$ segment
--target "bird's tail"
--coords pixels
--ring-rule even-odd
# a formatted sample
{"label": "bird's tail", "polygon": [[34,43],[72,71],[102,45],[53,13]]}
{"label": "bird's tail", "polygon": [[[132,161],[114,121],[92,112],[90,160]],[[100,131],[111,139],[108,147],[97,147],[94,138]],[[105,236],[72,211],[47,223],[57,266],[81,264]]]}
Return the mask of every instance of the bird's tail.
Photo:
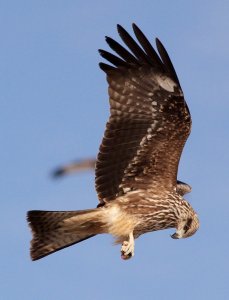
{"label": "bird's tail", "polygon": [[43,211],[35,210],[27,212],[27,219],[31,228],[33,236],[30,252],[32,260],[36,260],[64,248],[94,236],[99,233],[103,233],[104,225],[101,221],[101,209],[97,208],[97,209],[74,211],[62,211],[58,212],[54,211]]}

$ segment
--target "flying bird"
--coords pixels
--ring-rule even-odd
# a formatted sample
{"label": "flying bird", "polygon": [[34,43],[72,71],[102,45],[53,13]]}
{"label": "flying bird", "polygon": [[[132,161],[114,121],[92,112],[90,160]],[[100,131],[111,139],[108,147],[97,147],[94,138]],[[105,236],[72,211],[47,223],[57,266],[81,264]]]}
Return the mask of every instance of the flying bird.
{"label": "flying bird", "polygon": [[[89,159],[84,159],[75,161],[68,164],[63,165],[57,168],[52,172],[52,176],[55,178],[60,178],[60,177],[74,173],[77,173],[81,171],[94,170],[96,163],[96,159],[94,158],[87,158]],[[183,196],[184,195],[191,192],[191,187],[190,185],[179,180],[177,180],[177,184],[176,189],[177,193],[178,193]]]}
{"label": "flying bird", "polygon": [[187,105],[177,76],[171,61],[162,43],[156,38],[157,53],[143,33],[137,26],[133,24],[135,39],[121,26],[117,26],[118,32],[126,48],[110,37],[106,37],[106,41],[115,54],[103,50],[99,50],[101,56],[112,64],[100,63],[100,67],[106,74],[109,87],[110,116],[105,131],[96,162],[95,173],[95,184],[99,202],[97,208],[77,211],[29,211],[27,217],[33,236],[31,243],[31,260],[36,260],[64,248],[99,234],[108,233],[115,237],[116,243],[121,244],[121,256],[124,260],[134,256],[135,240],[141,235],[148,232],[171,228],[175,228],[176,232],[170,236],[175,239],[191,237],[199,227],[199,221],[197,215],[191,206],[177,189],[177,174],[179,161],[183,148],[191,130],[191,116]]}

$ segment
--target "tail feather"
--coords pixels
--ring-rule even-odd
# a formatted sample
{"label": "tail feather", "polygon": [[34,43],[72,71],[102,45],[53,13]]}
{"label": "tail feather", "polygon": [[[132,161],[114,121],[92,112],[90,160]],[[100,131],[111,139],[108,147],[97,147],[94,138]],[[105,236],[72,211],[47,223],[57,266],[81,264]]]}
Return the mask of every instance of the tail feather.
{"label": "tail feather", "polygon": [[71,211],[70,212],[66,211],[55,212],[53,211],[29,211],[27,214],[27,219],[31,228],[33,236],[31,243],[31,247],[30,252],[32,260],[37,260],[57,251],[87,239],[101,232],[101,223],[99,220],[99,209],[92,209],[94,210]]}

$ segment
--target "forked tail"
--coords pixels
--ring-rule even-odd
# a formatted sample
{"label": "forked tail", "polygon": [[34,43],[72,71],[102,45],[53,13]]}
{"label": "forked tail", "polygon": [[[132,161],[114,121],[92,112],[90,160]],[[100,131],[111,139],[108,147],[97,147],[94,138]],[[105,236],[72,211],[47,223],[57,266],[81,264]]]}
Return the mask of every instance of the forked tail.
{"label": "forked tail", "polygon": [[101,221],[101,209],[91,209],[93,210],[71,211],[43,211],[35,210],[27,212],[27,219],[31,228],[33,236],[30,252],[32,260],[37,260],[45,256],[69,246],[87,239],[99,233],[102,233],[104,227]]}

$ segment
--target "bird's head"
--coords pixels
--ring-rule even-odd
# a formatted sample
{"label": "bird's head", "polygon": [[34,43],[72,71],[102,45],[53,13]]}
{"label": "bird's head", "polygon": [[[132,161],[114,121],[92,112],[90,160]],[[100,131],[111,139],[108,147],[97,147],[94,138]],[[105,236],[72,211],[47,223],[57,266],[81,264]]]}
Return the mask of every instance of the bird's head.
{"label": "bird's head", "polygon": [[172,235],[170,236],[174,239],[186,238],[191,236],[198,230],[199,226],[199,221],[198,217],[196,213],[193,213],[193,214],[181,219],[178,223],[177,229],[175,233]]}

